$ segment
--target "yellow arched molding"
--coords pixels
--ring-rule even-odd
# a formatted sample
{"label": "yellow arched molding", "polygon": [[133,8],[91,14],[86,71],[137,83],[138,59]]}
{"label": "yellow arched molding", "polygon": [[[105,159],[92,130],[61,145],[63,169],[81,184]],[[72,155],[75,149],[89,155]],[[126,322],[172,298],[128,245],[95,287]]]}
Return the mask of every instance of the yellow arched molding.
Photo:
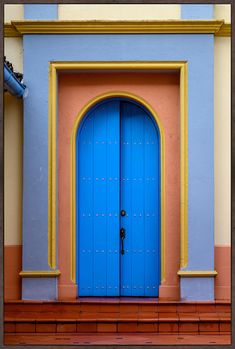
{"label": "yellow arched molding", "polygon": [[113,98],[118,97],[123,98],[127,98],[136,102],[145,107],[151,114],[154,118],[158,126],[160,134],[160,142],[161,164],[161,281],[163,281],[165,277],[165,140],[164,129],[161,121],[155,110],[151,106],[148,102],[146,102],[143,98],[128,92],[122,91],[115,92],[110,92],[102,94],[90,100],[82,109],[79,113],[77,117],[73,126],[71,137],[71,252],[71,277],[73,282],[75,282],[76,268],[76,193],[76,135],[81,121],[90,109],[98,103],[105,100],[109,98]]}
{"label": "yellow arched molding", "polygon": [[140,72],[145,71],[161,71],[176,70],[180,71],[180,162],[180,184],[181,188],[180,211],[181,218],[180,237],[181,250],[180,265],[181,269],[186,267],[188,262],[188,138],[187,115],[187,89],[188,83],[187,62],[183,61],[127,61],[117,62],[113,61],[107,62],[51,62],[49,65],[49,79],[48,132],[48,263],[52,268],[56,269],[56,228],[57,183],[56,164],[57,150],[56,132],[57,126],[57,72],[60,71],[66,72],[71,71],[83,72],[82,71],[130,71]]}

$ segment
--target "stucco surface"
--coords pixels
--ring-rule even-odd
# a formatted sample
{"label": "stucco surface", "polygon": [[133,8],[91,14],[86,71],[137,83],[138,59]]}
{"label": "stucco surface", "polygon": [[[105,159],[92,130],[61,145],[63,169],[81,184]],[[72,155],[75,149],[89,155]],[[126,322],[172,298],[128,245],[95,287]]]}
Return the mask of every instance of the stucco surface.
{"label": "stucco surface", "polygon": [[21,245],[22,214],[22,170],[23,126],[23,115],[22,100],[16,98],[7,93],[4,96],[4,245]]}
{"label": "stucco surface", "polygon": [[9,245],[4,247],[4,300],[12,300],[21,299],[21,278],[19,274],[21,270],[22,252],[22,246],[20,245]]}
{"label": "stucco surface", "polygon": [[[61,40],[61,36],[50,36],[35,36],[26,38],[26,48],[27,52],[25,66],[32,65],[26,73],[25,81],[30,88],[29,92],[31,97],[34,89],[39,93],[40,108],[38,108],[36,95],[32,97],[34,101],[27,102],[28,127],[32,126],[34,140],[32,150],[28,149],[25,160],[32,155],[37,157],[39,150],[43,153],[45,160],[40,170],[41,185],[39,192],[40,199],[38,203],[43,202],[44,207],[40,207],[35,217],[41,216],[41,230],[38,224],[33,233],[37,236],[38,231],[43,231],[42,236],[42,256],[36,256],[35,261],[31,265],[38,265],[45,266],[44,262],[37,263],[40,257],[44,258],[47,266],[47,206],[45,202],[47,198],[47,163],[47,89],[48,60],[81,60],[136,59],[157,59],[161,60],[168,59],[189,59],[189,83],[190,85],[194,76],[197,82],[203,81],[203,75],[208,77],[203,68],[200,76],[197,72],[203,64],[205,58],[205,71],[208,66],[208,52],[204,55],[201,49],[199,38],[203,36],[184,36],[176,35],[176,49],[172,46],[173,40],[166,41],[169,36],[163,35],[165,41],[161,42],[160,35],[155,46],[148,37],[144,43],[144,35],[140,35],[139,45],[130,41],[122,42],[121,35],[113,40],[118,46],[118,56],[115,56],[116,46],[109,43],[110,39],[107,35],[107,41],[111,48],[105,55],[106,41],[99,40],[100,36],[89,36],[86,44],[86,35],[78,39],[68,37],[62,36],[64,47],[59,55],[61,48],[58,42]],[[215,195],[215,243],[225,246],[230,243],[230,38],[221,38],[215,37],[215,101],[214,105],[215,109]],[[22,184],[22,174],[20,168],[17,147],[13,147],[12,144],[21,145],[17,133],[22,124],[22,118],[19,125],[18,115],[21,111],[20,101],[7,97],[5,104],[5,179],[4,187],[5,193],[5,243],[16,245],[21,242],[20,227],[21,229],[20,213],[22,202],[22,197],[20,193]],[[5,51],[8,60],[12,61],[17,70],[22,71],[22,38],[5,38]],[[5,5],[5,22],[16,19],[23,19],[23,5]],[[202,126],[197,123],[197,112],[194,116],[193,110],[199,102],[199,110],[205,117],[207,113],[200,108],[200,98],[196,99],[194,107],[190,108],[190,138],[195,125],[196,129],[193,138],[196,145],[196,133]],[[214,18],[230,21],[230,5],[214,5]],[[200,154],[192,144],[189,146],[191,163],[196,160],[194,155]],[[42,118],[44,139],[40,134],[40,123],[33,121],[34,113],[38,120]],[[36,166],[36,175],[39,169],[34,162],[33,169],[26,166],[26,176],[34,174],[34,166]],[[190,223],[193,227],[194,220],[198,219],[203,209],[193,217],[190,208]],[[191,58],[195,52],[200,62],[192,67]],[[43,91],[37,91],[37,78],[44,87]],[[198,92],[198,96],[203,95],[209,85],[207,85]],[[209,154],[202,154],[202,159],[198,156],[201,165]],[[32,212],[37,212],[37,199],[36,204],[32,202]],[[189,184],[197,188],[196,176]],[[190,86],[189,96],[191,100],[195,92]],[[196,37],[195,42],[187,50],[188,40],[194,41]],[[95,50],[89,50],[88,42],[95,45]],[[193,200],[194,191],[190,191],[190,200]],[[207,41],[209,36],[205,35],[201,42]],[[198,246],[204,242],[200,235]],[[127,52],[130,45],[133,56]],[[10,144],[12,149],[6,149],[6,144]],[[209,170],[213,164],[209,160],[208,166]],[[196,173],[199,174],[196,162],[195,163]],[[193,257],[193,267],[197,259]],[[199,229],[196,224],[194,233]],[[206,179],[210,183],[211,177]],[[26,142],[29,146],[28,140],[26,136]],[[206,193],[211,190],[211,185]],[[179,12],[179,8],[173,13]],[[15,112],[9,112],[15,108]],[[207,259],[207,265],[211,266]],[[209,99],[213,98],[210,93]],[[30,184],[29,189],[33,189]],[[142,10],[142,19],[144,14]],[[198,198],[202,195],[198,194]]]}
{"label": "stucco surface", "polygon": [[[24,240],[25,246],[23,259],[26,266],[47,268],[47,231],[48,217],[47,213],[48,185],[47,171],[48,167],[48,140],[47,136],[48,124],[48,61],[126,61],[131,60],[138,61],[188,61],[188,195],[188,269],[214,269],[214,160],[213,156],[214,152],[213,116],[214,111],[213,98],[213,72],[214,40],[213,35],[74,35],[36,35],[32,36],[26,35],[24,41],[24,65],[26,82],[31,90],[30,98],[26,98],[24,103],[26,119],[24,145],[24,198],[25,202],[24,213]],[[42,89],[37,88],[40,83],[46,87]],[[40,251],[34,248],[40,242]],[[200,250],[201,258],[197,258]]]}
{"label": "stucco surface", "polygon": [[17,71],[23,73],[23,39],[21,38],[17,38],[11,37],[13,38],[8,37],[10,38],[4,38],[4,54],[6,57],[6,59],[12,63],[15,71]]}
{"label": "stucco surface", "polygon": [[54,20],[58,19],[58,5],[56,4],[25,4],[24,7],[24,18],[30,20]]}
{"label": "stucco surface", "polygon": [[225,5],[219,4],[215,4],[214,7],[214,19],[224,19],[226,23],[231,23],[231,5],[229,4],[223,4]]}
{"label": "stucco surface", "polygon": [[[215,98],[214,102],[215,110],[215,152],[214,156],[215,160],[215,244],[229,244],[231,239],[230,228],[230,178],[230,131],[231,127],[230,123],[231,113],[230,107],[231,93],[230,83],[231,77],[231,64],[230,60],[231,52],[231,42],[230,38],[225,38],[215,37],[215,52],[214,84]],[[8,59],[12,62],[16,71],[23,72],[23,47],[22,38],[4,38],[4,53]],[[13,105],[7,107],[10,96],[5,101],[6,107],[5,116],[9,108],[16,108],[15,113],[19,113],[17,103],[13,101]],[[6,164],[15,160],[12,157],[5,158]],[[228,9],[230,5],[213,5],[216,7],[224,7]],[[20,5],[5,5],[5,7],[12,6],[22,6]],[[7,231],[6,235],[11,233]],[[8,138],[7,132],[5,137]]]}
{"label": "stucco surface", "polygon": [[[58,11],[59,19],[135,19],[181,19],[181,5],[173,4],[168,5],[166,4],[153,4],[143,5],[127,4],[123,5],[119,4],[111,5],[86,5],[58,4]],[[8,4],[4,6],[4,21],[9,22],[12,20],[19,20],[24,19],[24,4]],[[214,19],[224,19],[226,23],[231,23],[231,5],[227,4],[214,4]]]}
{"label": "stucco surface", "polygon": [[138,4],[113,4],[85,5],[76,4],[76,5],[59,4],[58,11],[58,16],[60,20],[76,19],[85,20],[97,19],[98,20],[134,20],[141,19],[145,20],[156,19],[180,19],[180,5],[176,5],[144,4],[146,5]]}
{"label": "stucco surface", "polygon": [[215,247],[215,269],[218,273],[218,274],[215,279],[215,298],[218,299],[226,300],[230,300],[231,294],[231,246],[219,245]]}
{"label": "stucco surface", "polygon": [[215,245],[226,245],[231,243],[231,42],[230,38],[218,38],[215,38],[214,85],[215,98],[214,96],[214,115],[215,123],[214,136],[215,142],[214,141],[215,176]]}
{"label": "stucco surface", "polygon": [[213,19],[213,4],[182,4],[181,7],[181,19],[200,20]]}
{"label": "stucco surface", "polygon": [[182,300],[191,301],[210,301],[214,300],[214,277],[181,277],[181,298]]}
{"label": "stucco surface", "polygon": [[22,4],[5,4],[4,7],[4,22],[9,22],[12,20],[20,20],[24,19],[24,5]]}

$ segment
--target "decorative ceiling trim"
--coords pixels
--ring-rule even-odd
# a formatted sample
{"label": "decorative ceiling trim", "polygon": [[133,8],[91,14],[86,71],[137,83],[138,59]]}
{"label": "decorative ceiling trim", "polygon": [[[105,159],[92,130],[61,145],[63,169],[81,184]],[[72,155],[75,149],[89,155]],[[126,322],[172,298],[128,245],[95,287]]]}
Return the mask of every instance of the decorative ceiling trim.
{"label": "decorative ceiling trim", "polygon": [[221,27],[219,31],[214,35],[218,36],[227,37],[231,36],[231,24],[227,23],[224,23]]}
{"label": "decorative ceiling trim", "polygon": [[6,37],[15,36],[20,36],[26,34],[145,34],[212,34],[222,36],[231,36],[231,24],[225,24],[223,20],[166,20],[144,21],[103,21],[93,20],[89,21],[59,20],[40,20],[36,21],[28,20],[22,20],[20,21],[13,21],[10,23],[4,25],[4,34]]}
{"label": "decorative ceiling trim", "polygon": [[4,25],[4,37],[21,37],[22,35],[21,33],[17,31],[17,30],[14,26],[13,24],[9,23],[5,24]]}

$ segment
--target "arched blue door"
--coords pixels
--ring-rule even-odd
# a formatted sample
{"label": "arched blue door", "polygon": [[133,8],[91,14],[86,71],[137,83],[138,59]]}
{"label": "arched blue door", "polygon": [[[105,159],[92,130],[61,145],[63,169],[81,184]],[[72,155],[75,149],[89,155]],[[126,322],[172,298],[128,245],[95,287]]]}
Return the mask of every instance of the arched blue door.
{"label": "arched blue door", "polygon": [[78,296],[157,296],[160,282],[160,150],[159,133],[154,120],[142,107],[130,101],[118,99],[112,99],[98,105],[90,111],[84,119],[77,133],[76,195],[77,247],[77,272]]}

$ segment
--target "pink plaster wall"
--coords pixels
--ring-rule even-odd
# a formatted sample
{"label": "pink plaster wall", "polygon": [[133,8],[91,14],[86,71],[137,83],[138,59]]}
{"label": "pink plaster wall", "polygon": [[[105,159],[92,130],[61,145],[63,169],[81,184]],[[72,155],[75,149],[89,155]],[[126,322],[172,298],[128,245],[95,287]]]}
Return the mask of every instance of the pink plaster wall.
{"label": "pink plaster wall", "polygon": [[22,269],[22,245],[5,245],[4,248],[4,299],[5,301],[12,300],[20,300],[21,298],[21,278],[19,274]]}
{"label": "pink plaster wall", "polygon": [[60,73],[58,81],[58,192],[59,205],[58,230],[59,240],[58,245],[59,267],[61,274],[59,281],[59,299],[72,299],[76,297],[76,288],[70,279],[70,233],[71,215],[70,211],[71,175],[70,171],[71,165],[71,132],[76,117],[83,106],[91,99],[106,92],[119,91],[130,92],[143,98],[154,108],[162,122],[165,133],[165,182],[166,204],[166,278],[160,289],[160,297],[179,299],[179,279],[176,273],[179,269],[180,253],[180,131],[179,108],[179,75],[175,73],[109,73]]}
{"label": "pink plaster wall", "polygon": [[215,278],[215,299],[218,300],[231,300],[231,246],[227,246],[221,245],[223,246],[215,246],[215,269],[218,273],[218,274]]}

